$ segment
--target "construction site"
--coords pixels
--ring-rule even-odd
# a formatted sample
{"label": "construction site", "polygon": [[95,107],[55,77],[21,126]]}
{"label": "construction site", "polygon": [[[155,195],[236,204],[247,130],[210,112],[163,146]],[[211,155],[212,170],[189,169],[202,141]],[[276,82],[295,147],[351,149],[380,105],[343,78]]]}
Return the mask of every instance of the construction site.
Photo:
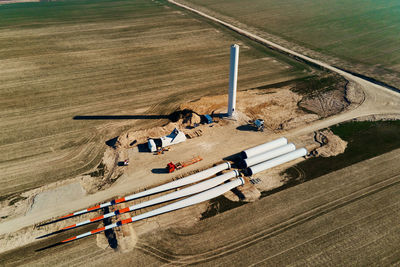
{"label": "construction site", "polygon": [[[277,51],[318,68],[317,82],[308,80],[243,90],[237,85],[241,78],[240,51],[247,48],[241,43],[229,46],[229,57],[224,58],[230,72],[218,74],[226,76],[225,94],[207,95],[182,103],[169,115],[142,115],[144,120],[156,117],[156,121],[152,127],[126,127],[116,136],[108,136],[100,162],[92,169],[69,179],[57,181],[22,193],[16,198],[5,198],[0,204],[0,252],[4,257],[3,265],[19,265],[25,261],[14,256],[23,248],[31,265],[59,264],[58,259],[66,259],[65,265],[79,265],[83,252],[90,256],[82,261],[92,266],[103,262],[104,258],[115,261],[121,254],[130,255],[129,259],[119,259],[121,263],[144,265],[152,264],[183,265],[193,264],[208,265],[240,265],[245,262],[236,259],[235,252],[245,252],[248,257],[255,257],[251,264],[307,264],[316,251],[304,244],[341,228],[339,222],[343,216],[343,223],[353,221],[350,215],[358,211],[352,206],[355,198],[363,201],[365,216],[370,216],[377,204],[369,208],[367,196],[379,196],[387,204],[384,190],[388,189],[387,197],[397,198],[399,179],[396,164],[398,147],[381,153],[388,165],[382,177],[368,173],[368,166],[380,166],[380,157],[361,158],[353,164],[335,163],[336,159],[354,146],[355,140],[342,138],[335,127],[354,122],[388,121],[395,122],[399,119],[400,95],[398,91],[372,82],[335,67],[292,51],[184,5],[170,1],[184,9],[211,20]],[[298,250],[281,259],[277,247],[286,247],[290,254],[292,240],[300,242],[296,248],[304,249],[308,258],[303,258]],[[331,216],[332,226],[313,228],[313,220],[329,220],[322,216]],[[332,159],[332,167],[332,171],[323,172],[317,165],[325,159]],[[75,114],[74,121],[105,119],[94,115]],[[331,244],[325,249],[330,253],[336,244]],[[376,230],[376,237],[388,236]],[[75,260],[69,255],[80,255]],[[340,239],[339,243],[351,241]],[[351,181],[351,175],[358,177]],[[398,204],[392,207],[398,211]]]}
{"label": "construction site", "polygon": [[[85,192],[94,194],[109,187],[116,188],[132,183],[141,191],[129,196],[125,196],[40,224],[37,230],[42,233],[54,229],[58,231],[42,235],[45,237],[91,223],[107,219],[110,224],[91,232],[99,233],[137,220],[141,220],[203,202],[235,189],[229,198],[233,201],[255,201],[261,196],[261,192],[271,190],[285,184],[279,172],[296,162],[321,155],[327,157],[341,153],[346,149],[346,142],[327,130],[319,132],[319,139],[310,135],[291,137],[289,141],[283,134],[289,133],[291,129],[310,123],[326,116],[321,112],[312,114],[299,110],[297,105],[304,98],[287,88],[278,91],[258,89],[237,93],[239,57],[239,45],[232,45],[231,50],[228,94],[215,97],[205,97],[193,102],[185,104],[169,116],[170,122],[163,126],[139,131],[129,131],[109,142],[102,162],[94,172],[84,177],[77,183],[61,186],[54,190],[48,190],[35,196],[31,208],[31,213],[49,208],[49,203],[61,203],[65,201],[62,197],[78,187]],[[343,91],[328,97],[329,101],[319,104],[326,113],[335,114],[349,108],[350,104]],[[80,215],[91,216],[90,212],[105,210],[112,212],[88,220],[82,223],[67,225],[64,220]],[[185,197],[189,198],[142,213],[138,218],[132,217],[133,221],[124,213],[140,210],[146,210]],[[115,205],[138,199],[144,199],[153,198],[130,207],[115,209]],[[257,174],[274,167],[275,175],[269,174],[269,179],[261,179]],[[313,106],[318,110],[318,105],[306,103],[305,107]],[[255,146],[257,142],[271,140]],[[159,197],[151,198],[159,193],[164,193]],[[78,236],[68,240],[78,239],[84,236]],[[118,221],[117,215],[125,220]],[[229,139],[224,138],[228,133]],[[63,227],[57,229],[58,224]],[[179,191],[167,192],[178,189]]]}

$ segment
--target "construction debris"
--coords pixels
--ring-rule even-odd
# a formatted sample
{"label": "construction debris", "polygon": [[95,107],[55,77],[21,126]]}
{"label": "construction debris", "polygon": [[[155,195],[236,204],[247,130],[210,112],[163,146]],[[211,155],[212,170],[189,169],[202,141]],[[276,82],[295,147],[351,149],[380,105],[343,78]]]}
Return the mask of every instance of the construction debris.
{"label": "construction debris", "polygon": [[198,130],[192,131],[187,133],[186,135],[189,139],[193,139],[193,138],[202,136],[203,135],[203,131],[199,129]]}

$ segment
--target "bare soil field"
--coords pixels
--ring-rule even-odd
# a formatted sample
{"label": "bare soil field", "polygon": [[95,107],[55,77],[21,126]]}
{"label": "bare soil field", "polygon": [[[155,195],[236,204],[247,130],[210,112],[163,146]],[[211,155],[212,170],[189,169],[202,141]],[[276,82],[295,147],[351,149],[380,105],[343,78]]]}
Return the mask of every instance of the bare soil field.
{"label": "bare soil field", "polygon": [[[194,101],[183,104],[179,108],[184,111],[173,117],[182,117],[175,122],[171,122],[165,125],[142,130],[130,129],[121,134],[116,140],[113,148],[107,148],[101,163],[96,171],[69,181],[55,183],[25,192],[20,196],[0,203],[0,215],[4,222],[0,231],[0,245],[4,244],[4,240],[8,240],[8,245],[2,249],[17,247],[34,241],[34,237],[64,227],[57,224],[34,230],[33,234],[28,231],[30,224],[38,223],[62,212],[68,212],[72,209],[79,209],[89,199],[101,201],[119,194],[127,194],[133,191],[142,190],[189,174],[194,171],[208,167],[212,164],[240,151],[240,148],[246,148],[251,140],[242,141],[247,138],[252,138],[250,143],[255,144],[285,134],[288,130],[298,128],[320,119],[322,115],[312,114],[299,109],[298,104],[305,97],[295,92],[298,83],[294,82],[287,86],[278,88],[256,89],[238,92],[238,116],[236,120],[226,120],[216,117],[214,123],[210,125],[204,124],[193,129],[195,118],[200,118],[195,112],[202,114],[213,114],[226,111],[228,95],[206,96]],[[162,136],[170,133],[175,128],[179,128],[188,136],[194,136],[182,145],[172,147],[167,153],[156,156],[151,153],[141,151],[149,136]],[[311,133],[295,141],[298,146],[306,146],[310,151],[316,148],[325,150],[325,156],[329,156],[328,150],[332,153],[342,153],[344,149],[340,150],[329,148],[335,143],[333,137],[321,147],[314,139],[315,134]],[[182,161],[197,155],[203,156],[204,160],[198,164],[188,167],[182,172],[169,174],[163,172],[165,164],[170,161]],[[280,185],[282,178],[278,173],[273,180],[274,187],[269,184],[261,183],[256,189],[248,184],[245,188],[243,193],[248,201],[258,199],[261,191],[272,189]],[[250,119],[261,118],[266,121],[266,129],[262,133],[256,131],[249,123]],[[345,88],[339,87],[336,91],[343,93],[332,100],[338,103],[346,102]],[[130,162],[129,166],[121,167],[116,163],[128,158]],[[232,193],[229,197],[238,200]],[[201,133],[199,139],[195,133]],[[339,82],[336,86],[343,86]],[[325,109],[330,109],[328,104]]]}
{"label": "bare soil field", "polygon": [[400,204],[399,149],[370,159],[291,188],[204,220],[200,221],[193,226],[185,226],[179,223],[165,230],[156,230],[140,236],[135,250],[121,254],[110,249],[103,250],[96,245],[96,238],[80,240],[79,245],[70,244],[38,252],[33,251],[53,241],[49,239],[25,248],[22,263],[19,250],[2,253],[2,264],[11,266],[23,263],[29,265],[41,265],[56,264],[62,266],[86,265],[91,266],[110,263],[117,261],[122,264],[149,265],[185,265],[189,264],[212,265],[308,265],[317,266],[329,264],[338,265],[369,265],[373,264],[386,265],[398,264],[400,259],[398,247],[400,240],[398,218],[400,214]]}
{"label": "bare soil field", "polygon": [[398,88],[400,87],[400,40],[397,35],[400,28],[400,4],[394,0],[381,2],[375,1],[329,1],[331,2],[296,0],[285,1],[259,0],[253,1],[227,0],[179,0],[178,2],[187,4],[241,28],[249,31],[293,50],[336,66],[369,76]]}
{"label": "bare soil field", "polygon": [[[243,90],[265,85],[287,81],[310,75],[310,68],[249,41],[218,26],[179,10],[162,1],[105,1],[76,1],[29,3],[2,6],[0,13],[0,128],[0,198],[3,199],[43,185],[73,177],[89,171],[99,164],[106,146],[105,141],[116,136],[125,129],[133,127],[137,129],[159,125],[163,118],[182,103],[206,95],[225,93],[228,84],[229,58],[229,45],[235,42],[241,44],[239,88]],[[75,116],[87,116],[88,119],[74,120]]]}
{"label": "bare soil field", "polygon": [[[84,103],[75,107],[73,116],[81,118],[72,122],[92,123],[86,130],[96,129],[92,136],[99,138],[103,148],[99,149],[102,157],[106,138],[130,128],[117,139],[117,149],[123,149],[116,159],[131,158],[131,164],[111,188],[38,212],[38,207],[25,215],[5,220],[0,229],[2,246],[17,248],[1,254],[0,265],[102,265],[115,263],[135,265],[185,265],[189,264],[212,265],[319,265],[324,264],[345,265],[398,264],[400,259],[398,251],[399,227],[396,222],[400,211],[398,149],[356,164],[273,194],[263,195],[257,190],[271,190],[283,184],[281,171],[295,163],[302,164],[303,158],[260,176],[262,182],[255,187],[249,183],[238,189],[251,197],[244,199],[252,203],[237,202],[238,197],[230,192],[220,199],[130,225],[117,230],[115,234],[120,245],[116,251],[103,235],[61,246],[35,251],[72,235],[85,232],[93,227],[84,227],[33,243],[33,237],[69,223],[65,221],[42,228],[34,228],[33,224],[122,194],[139,190],[177,178],[174,174],[158,174],[152,171],[171,159],[179,161],[199,153],[207,155],[206,159],[197,165],[188,167],[186,173],[207,167],[219,160],[254,145],[284,135],[298,145],[317,150],[323,158],[343,153],[348,143],[324,128],[357,117],[396,115],[399,106],[398,95],[350,75],[346,76],[350,82],[343,90],[331,90],[327,85],[318,95],[289,87],[288,81],[299,85],[312,76],[310,69],[274,53],[266,55],[266,50],[258,45],[246,42],[244,38],[234,34],[226,34],[223,28],[161,2],[142,2],[140,7],[149,12],[140,13],[140,22],[144,21],[154,6],[163,11],[157,14],[186,17],[180,23],[187,22],[191,26],[200,24],[227,42],[239,42],[244,49],[245,70],[238,101],[239,115],[236,121],[222,121],[218,124],[201,127],[203,137],[188,140],[187,144],[196,149],[178,146],[164,155],[156,156],[131,147],[132,140],[142,140],[152,130],[141,130],[161,123],[166,114],[178,107],[192,109],[201,113],[223,112],[226,106],[225,83],[213,84],[219,77],[217,61],[210,67],[193,52],[188,60],[194,62],[179,72],[180,76],[162,71],[170,68],[170,61],[166,67],[151,53],[158,51],[158,56],[168,57],[163,52],[173,53],[175,48],[168,48],[169,43],[199,49],[200,45],[187,43],[186,35],[195,40],[205,30],[201,27],[180,32],[185,38],[174,37],[167,39],[168,44],[158,45],[137,62],[135,51],[129,60],[135,62],[136,66],[124,65],[133,68],[150,59],[154,60],[151,66],[166,80],[157,80],[146,71],[142,78],[136,77],[140,89],[149,94],[141,99],[148,103],[124,117],[112,113],[98,114],[96,110],[89,113],[79,112]],[[115,99],[111,93],[106,97],[113,99],[121,106],[113,108],[113,112],[133,103],[126,100],[125,94],[135,95],[129,88],[135,84],[124,80],[124,85]],[[126,49],[125,40],[133,41],[145,34],[148,38],[144,50],[153,43],[161,26],[153,26],[133,38],[125,36],[119,45]],[[267,131],[261,134],[242,125],[259,116],[267,119]],[[180,77],[189,71],[192,91],[176,91],[176,80],[181,81],[183,87],[187,84]],[[200,78],[191,80],[196,75],[187,68],[197,69],[197,60],[202,62],[199,67],[209,79],[197,88]],[[219,40],[211,42],[207,34],[200,43],[221,45],[219,52],[210,56],[214,59],[227,54]],[[132,2],[118,2],[111,10],[121,12],[121,17],[130,16],[133,12],[123,12]],[[143,121],[102,121],[108,118],[147,118],[154,119],[149,123]],[[270,74],[272,63],[282,67],[272,71],[278,79],[270,83],[263,80]],[[169,59],[182,65],[181,57],[188,50],[180,50]],[[96,19],[99,14],[107,17],[109,9],[91,13]],[[46,195],[40,193],[37,205],[45,205]],[[155,94],[164,101],[146,101]],[[205,216],[215,210],[225,212],[216,216]],[[69,8],[67,3],[66,13],[57,15],[69,19]],[[11,200],[18,203],[25,201],[22,195]],[[170,124],[162,129],[157,127],[155,133],[169,130]],[[73,91],[92,103],[80,90]],[[152,84],[140,87],[141,79]],[[166,91],[156,86],[162,81]],[[324,146],[318,147],[326,139],[331,140]],[[100,173],[104,169],[100,166],[93,173]],[[72,2],[72,6],[89,2]],[[312,83],[302,89],[313,89]],[[69,187],[59,180],[59,186]],[[97,53],[108,50],[103,46]],[[304,176],[307,170],[298,169]],[[111,30],[125,28],[125,24]],[[170,26],[165,34],[170,37]],[[338,79],[336,86],[343,87]],[[127,75],[123,68],[116,68]],[[111,163],[114,155],[108,155]],[[265,72],[257,73],[260,68]],[[94,148],[98,141],[93,141]],[[135,35],[135,29],[130,34]]]}

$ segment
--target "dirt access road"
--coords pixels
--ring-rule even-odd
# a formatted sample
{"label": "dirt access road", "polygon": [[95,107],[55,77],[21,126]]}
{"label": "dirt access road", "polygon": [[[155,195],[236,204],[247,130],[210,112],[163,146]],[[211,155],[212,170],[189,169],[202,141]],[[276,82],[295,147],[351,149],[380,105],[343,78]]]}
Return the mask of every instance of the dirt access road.
{"label": "dirt access road", "polygon": [[373,83],[344,71],[318,60],[311,58],[279,45],[247,31],[234,26],[228,23],[183,4],[177,2],[173,0],[168,0],[169,2],[223,25],[228,28],[251,39],[284,53],[321,67],[339,74],[357,86],[361,87],[365,94],[365,100],[358,108],[348,112],[340,114],[314,124],[308,127],[299,130],[295,133],[304,133],[323,128],[345,121],[355,118],[371,115],[384,114],[396,114],[400,112],[400,97],[399,93],[382,86]]}
{"label": "dirt access road", "polygon": [[[384,87],[377,85],[348,73],[342,71],[327,64],[302,55],[245,31],[186,6],[180,4],[173,1],[169,1],[198,14],[222,24],[231,29],[257,41],[281,51],[335,72],[343,76],[355,85],[361,87],[365,95],[365,99],[362,104],[353,110],[312,123],[302,128],[293,130],[284,135],[293,140],[298,136],[342,122],[355,118],[369,115],[384,114],[397,114],[400,110],[400,96],[399,94]],[[155,184],[167,181],[173,177],[166,175],[160,175],[148,173],[149,169],[154,168],[154,158],[143,165],[143,169],[136,172],[128,171],[115,186],[111,188],[69,203],[38,213],[34,213],[13,219],[0,224],[0,234],[14,232],[24,227],[27,227],[45,220],[87,207],[94,204],[119,195],[121,196],[131,192],[136,191]],[[224,131],[221,130],[209,139],[198,141],[193,140],[197,153],[207,155],[207,160],[198,165],[194,165],[193,169],[206,167],[220,160],[225,157],[238,152],[244,149],[272,139],[277,137],[274,135],[264,135],[257,133],[241,132],[237,131],[232,139],[226,140]],[[180,154],[182,151],[176,150],[173,154],[169,154],[173,159],[173,155],[179,155],[178,159],[188,156],[192,156],[191,151]],[[146,156],[146,161],[150,156]],[[161,158],[160,162],[165,159]],[[246,139],[246,143],[242,142]]]}

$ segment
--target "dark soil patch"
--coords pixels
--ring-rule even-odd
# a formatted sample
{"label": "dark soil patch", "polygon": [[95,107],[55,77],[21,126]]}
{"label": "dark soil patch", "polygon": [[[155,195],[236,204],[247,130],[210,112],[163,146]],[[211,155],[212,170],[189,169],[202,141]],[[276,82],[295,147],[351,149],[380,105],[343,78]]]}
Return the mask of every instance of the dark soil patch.
{"label": "dark soil patch", "polygon": [[[311,158],[296,165],[295,168],[301,169],[304,174],[302,180],[307,181],[346,167],[391,151],[400,147],[400,140],[399,136],[400,128],[400,121],[385,121],[371,122],[368,121],[364,122],[347,122],[331,127],[331,131],[348,142],[347,150],[343,153],[334,157],[324,158],[320,157],[316,158]],[[292,179],[297,179],[299,173],[293,168],[289,168],[285,172],[292,184]]]}
{"label": "dark soil patch", "polygon": [[330,128],[335,134],[348,142],[348,145],[344,153],[334,157],[324,158],[311,158],[285,170],[282,174],[285,174],[287,178],[286,183],[281,187],[268,191],[261,192],[261,198],[265,197],[278,192],[329,173],[349,166],[354,164],[377,156],[391,151],[400,147],[400,138],[397,137],[400,130],[400,121],[383,121],[371,122],[367,121],[365,122],[348,122],[336,125]]}
{"label": "dark soil patch", "polygon": [[203,220],[224,212],[241,206],[245,204],[247,204],[247,202],[239,201],[234,201],[230,200],[224,196],[223,195],[218,197],[211,200],[210,201],[210,205],[207,210],[203,213],[202,214],[201,220]]}
{"label": "dark soil patch", "polygon": [[18,196],[14,198],[9,202],[9,204],[7,205],[11,206],[20,201],[27,199],[27,197],[19,196]]}
{"label": "dark soil patch", "polygon": [[340,88],[344,88],[347,82],[344,78],[336,74],[328,74],[321,76],[322,75],[308,77],[297,81],[292,91],[306,97],[313,97],[321,94],[322,93],[331,91]]}
{"label": "dark soil patch", "polygon": [[100,177],[104,176],[105,170],[105,165],[101,162],[98,166],[96,170],[88,174],[92,177]]}

